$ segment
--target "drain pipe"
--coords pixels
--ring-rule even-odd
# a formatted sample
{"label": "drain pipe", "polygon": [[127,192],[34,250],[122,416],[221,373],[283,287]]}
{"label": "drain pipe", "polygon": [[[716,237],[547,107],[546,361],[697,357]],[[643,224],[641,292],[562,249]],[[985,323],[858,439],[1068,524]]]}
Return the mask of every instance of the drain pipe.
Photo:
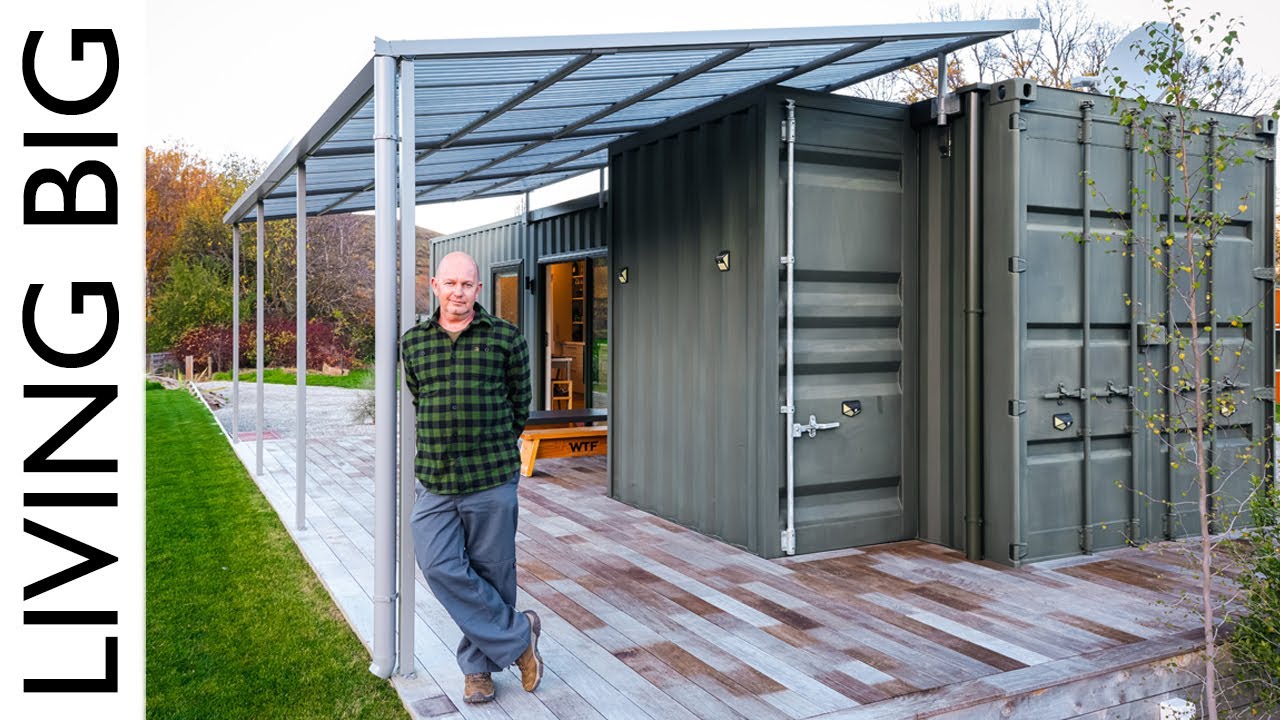
{"label": "drain pipe", "polygon": [[1091,220],[1093,188],[1092,182],[1092,117],[1093,101],[1085,100],[1080,105],[1081,121],[1079,142],[1082,146],[1083,191],[1082,200],[1082,263],[1081,284],[1082,322],[1081,389],[1080,394],[1082,422],[1081,433],[1083,438],[1082,495],[1082,522],[1080,543],[1081,549],[1085,554],[1092,554],[1094,544],[1093,536],[1094,526],[1093,495],[1091,466],[1092,460],[1092,393],[1089,389],[1092,381],[1091,374],[1091,251],[1092,239]]}
{"label": "drain pipe", "polygon": [[[1129,311],[1129,384],[1128,388],[1130,451],[1130,478],[1131,490],[1129,494],[1130,515],[1128,533],[1130,545],[1139,545],[1139,539],[1142,532],[1139,499],[1152,496],[1146,475],[1140,476],[1139,454],[1140,444],[1138,420],[1138,400],[1135,390],[1138,386],[1139,340],[1138,311],[1146,302],[1148,291],[1139,291],[1139,269],[1133,245],[1129,245],[1128,251],[1130,296]],[[1136,123],[1130,122],[1127,129],[1126,142],[1129,164],[1129,181],[1131,190],[1138,188],[1141,173],[1137,167],[1135,156],[1138,140]],[[1137,226],[1140,215],[1138,209],[1139,197],[1146,198],[1151,194],[1144,191],[1141,196],[1134,194],[1130,202],[1130,215],[1132,228],[1139,236],[1152,237],[1149,231],[1144,236]]]}
{"label": "drain pipe", "polygon": [[781,410],[787,417],[785,424],[787,465],[786,488],[786,526],[782,533],[781,548],[786,555],[794,555],[796,550],[794,508],[795,476],[795,441],[794,420],[795,416],[794,377],[794,224],[795,170],[794,154],[795,136],[795,102],[789,98],[786,102],[786,115],[784,141],[787,148],[786,229],[786,255],[780,259],[786,267],[786,325],[785,372],[786,394],[785,405]]}
{"label": "drain pipe", "polygon": [[965,547],[967,559],[976,561],[983,558],[982,535],[983,513],[982,482],[982,449],[981,344],[982,322],[980,264],[980,160],[981,156],[980,95],[976,90],[967,94],[968,139],[966,217],[965,334],[965,493],[966,523]]}

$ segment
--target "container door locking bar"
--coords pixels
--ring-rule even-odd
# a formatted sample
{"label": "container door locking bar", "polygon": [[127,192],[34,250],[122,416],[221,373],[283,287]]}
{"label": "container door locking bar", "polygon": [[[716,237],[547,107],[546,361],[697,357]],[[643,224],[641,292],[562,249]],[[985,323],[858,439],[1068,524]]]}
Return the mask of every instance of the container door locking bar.
{"label": "container door locking bar", "polygon": [[815,415],[811,415],[807,425],[802,425],[798,423],[793,423],[793,432],[792,436],[796,438],[801,437],[806,431],[811,438],[816,437],[817,431],[833,429],[840,426],[840,422],[824,423],[817,423]]}

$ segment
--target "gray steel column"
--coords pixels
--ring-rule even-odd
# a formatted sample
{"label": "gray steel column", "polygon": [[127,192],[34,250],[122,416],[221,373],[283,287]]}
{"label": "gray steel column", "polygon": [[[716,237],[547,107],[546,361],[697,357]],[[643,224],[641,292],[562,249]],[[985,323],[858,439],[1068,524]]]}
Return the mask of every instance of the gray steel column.
{"label": "gray steel column", "polygon": [[395,108],[396,58],[378,55],[374,61],[375,231],[375,377],[374,576],[374,625],[372,673],[382,678],[390,677],[395,667],[396,611],[396,442],[396,388],[398,325],[395,314],[396,302],[396,161]]}
{"label": "gray steel column", "polygon": [[233,237],[233,300],[232,365],[232,405],[231,434],[233,443],[239,443],[239,412],[240,408],[239,397],[239,339],[240,317],[240,254],[241,232],[238,223],[232,225]]}
{"label": "gray steel column", "polygon": [[306,466],[306,374],[307,363],[306,340],[307,306],[306,275],[307,258],[306,253],[307,234],[306,193],[306,175],[305,162],[297,165],[296,256],[297,289],[296,294],[296,366],[297,372],[296,395],[296,419],[295,480],[296,489],[295,506],[295,522],[298,530],[305,530]]}
{"label": "gray steel column", "polygon": [[[399,642],[397,653],[399,660],[398,675],[413,676],[415,672],[414,649],[416,644],[414,636],[416,564],[410,524],[416,496],[415,458],[416,454],[416,424],[412,399],[402,372],[400,384],[400,423],[399,582]],[[413,60],[403,59],[399,62],[400,84],[400,152],[399,175],[400,197],[400,334],[416,325],[416,193],[414,65]]]}
{"label": "gray steel column", "polygon": [[265,210],[263,202],[259,201],[256,208],[257,216],[256,302],[256,387],[257,391],[256,426],[256,475],[261,476],[263,472],[264,392],[264,291],[263,280],[264,276]]}

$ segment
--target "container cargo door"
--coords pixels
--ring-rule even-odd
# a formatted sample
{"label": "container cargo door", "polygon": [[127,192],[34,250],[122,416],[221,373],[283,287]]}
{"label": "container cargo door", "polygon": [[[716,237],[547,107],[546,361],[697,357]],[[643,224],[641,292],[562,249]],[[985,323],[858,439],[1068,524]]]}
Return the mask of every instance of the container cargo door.
{"label": "container cargo door", "polygon": [[[795,157],[795,425],[840,423],[836,428],[803,430],[795,440],[795,499],[796,551],[802,554],[915,537],[915,490],[904,486],[903,457],[904,401],[901,374],[903,367],[903,120],[895,117],[873,117],[798,108]],[[785,317],[781,334],[785,350]]]}

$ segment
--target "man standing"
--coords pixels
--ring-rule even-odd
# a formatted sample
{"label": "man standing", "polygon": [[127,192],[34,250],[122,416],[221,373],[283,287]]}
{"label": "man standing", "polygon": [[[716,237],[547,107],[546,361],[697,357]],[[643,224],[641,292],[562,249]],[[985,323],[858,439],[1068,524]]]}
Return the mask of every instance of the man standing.
{"label": "man standing", "polygon": [[434,594],[463,633],[456,656],[465,678],[464,700],[469,703],[488,702],[496,697],[491,675],[515,663],[521,672],[523,688],[530,693],[539,685],[544,667],[537,648],[541,622],[534,611],[518,612],[514,607],[517,592],[515,539],[518,511],[518,438],[528,417],[531,394],[528,347],[517,327],[489,313],[475,301],[481,285],[475,261],[465,253],[453,252],[441,259],[430,282],[439,305],[432,318],[408,330],[401,339],[401,354],[406,380],[415,403],[417,497],[411,522],[417,560]]}

